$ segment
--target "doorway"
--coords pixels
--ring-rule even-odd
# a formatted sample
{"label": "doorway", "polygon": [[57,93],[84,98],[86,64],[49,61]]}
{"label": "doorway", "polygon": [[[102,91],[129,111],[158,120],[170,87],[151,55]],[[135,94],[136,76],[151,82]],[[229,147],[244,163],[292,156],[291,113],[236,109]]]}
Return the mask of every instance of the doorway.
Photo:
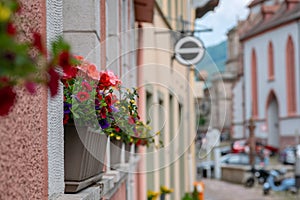
{"label": "doorway", "polygon": [[272,92],[271,92],[268,99],[267,108],[267,115],[268,133],[268,144],[275,147],[279,147],[279,136],[280,138],[279,129],[279,115],[278,102],[276,97],[274,93]]}

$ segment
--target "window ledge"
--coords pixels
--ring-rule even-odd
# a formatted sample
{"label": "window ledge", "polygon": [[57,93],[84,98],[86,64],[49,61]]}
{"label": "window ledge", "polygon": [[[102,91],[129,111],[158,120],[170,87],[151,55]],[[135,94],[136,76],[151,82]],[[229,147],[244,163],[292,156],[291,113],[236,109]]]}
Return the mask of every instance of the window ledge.
{"label": "window ledge", "polygon": [[133,156],[133,161],[132,159],[131,163],[126,163],[117,167],[117,170],[112,170],[108,172],[103,174],[102,180],[87,188],[77,193],[73,194],[63,194],[58,197],[57,200],[96,200],[103,198],[108,199],[114,195],[117,192],[121,185],[123,183],[127,180],[128,176],[128,172],[132,170],[132,169],[136,169],[139,160],[139,156]]}

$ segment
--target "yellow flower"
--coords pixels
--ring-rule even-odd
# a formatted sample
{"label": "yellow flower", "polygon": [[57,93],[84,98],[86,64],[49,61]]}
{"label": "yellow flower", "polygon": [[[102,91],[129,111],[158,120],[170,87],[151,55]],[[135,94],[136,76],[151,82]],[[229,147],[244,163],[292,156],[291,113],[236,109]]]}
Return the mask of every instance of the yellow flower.
{"label": "yellow flower", "polygon": [[11,12],[11,10],[7,7],[1,4],[0,5],[0,21],[2,22],[6,21],[10,18]]}
{"label": "yellow flower", "polygon": [[133,104],[136,102],[133,100],[129,101]]}
{"label": "yellow flower", "polygon": [[121,140],[121,136],[116,136],[116,140]]}
{"label": "yellow flower", "polygon": [[173,189],[169,188],[168,188],[165,186],[161,186],[160,189],[162,193],[168,194],[173,192]]}
{"label": "yellow flower", "polygon": [[113,137],[114,135],[114,133],[112,133],[111,132],[110,137]]}
{"label": "yellow flower", "polygon": [[133,138],[130,138],[130,142],[133,142]]}
{"label": "yellow flower", "polygon": [[148,198],[152,198],[152,200],[156,200],[158,197],[160,193],[159,192],[155,192],[150,190],[147,191],[147,196]]}

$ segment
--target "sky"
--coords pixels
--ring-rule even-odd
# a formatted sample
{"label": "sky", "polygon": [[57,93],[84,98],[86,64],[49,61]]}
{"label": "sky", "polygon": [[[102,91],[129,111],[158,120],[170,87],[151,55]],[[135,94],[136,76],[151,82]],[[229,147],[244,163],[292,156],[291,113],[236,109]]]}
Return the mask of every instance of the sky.
{"label": "sky", "polygon": [[206,47],[214,45],[219,43],[227,39],[226,35],[229,30],[236,25],[238,20],[242,20],[246,18],[249,12],[247,6],[251,0],[220,0],[218,7],[216,7],[214,11],[211,11],[201,18],[196,21],[197,25],[196,29],[200,29],[211,28],[214,30],[210,32],[203,32],[198,35],[203,42]]}

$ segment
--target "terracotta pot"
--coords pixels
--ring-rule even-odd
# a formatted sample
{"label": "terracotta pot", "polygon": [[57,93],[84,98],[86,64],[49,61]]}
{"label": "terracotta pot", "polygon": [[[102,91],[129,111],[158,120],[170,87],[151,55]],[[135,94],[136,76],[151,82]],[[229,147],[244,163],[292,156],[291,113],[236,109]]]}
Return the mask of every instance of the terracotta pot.
{"label": "terracotta pot", "polygon": [[64,125],[64,143],[65,141],[64,149],[64,153],[65,181],[82,181],[90,178],[94,176],[99,176],[99,174],[103,172],[104,160],[106,151],[107,139],[106,135],[93,131],[86,126],[75,127],[75,126],[71,124]]}

